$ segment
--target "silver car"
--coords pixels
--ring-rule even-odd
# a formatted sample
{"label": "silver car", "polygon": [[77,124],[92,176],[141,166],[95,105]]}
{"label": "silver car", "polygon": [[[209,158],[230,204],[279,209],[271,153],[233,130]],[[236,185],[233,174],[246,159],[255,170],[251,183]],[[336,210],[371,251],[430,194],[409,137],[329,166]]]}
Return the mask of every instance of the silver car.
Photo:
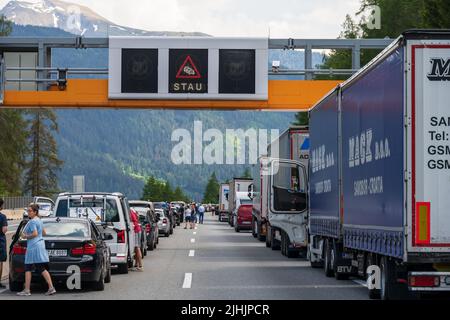
{"label": "silver car", "polygon": [[170,219],[164,214],[164,210],[162,209],[155,209],[155,213],[160,216],[160,220],[158,222],[159,236],[164,235],[165,237],[169,237],[170,235]]}
{"label": "silver car", "polygon": [[[47,218],[52,216],[55,205],[55,204],[52,199],[44,197],[34,197],[32,202],[39,205],[39,216],[42,218]],[[28,208],[24,208],[23,216],[23,220],[28,218]]]}

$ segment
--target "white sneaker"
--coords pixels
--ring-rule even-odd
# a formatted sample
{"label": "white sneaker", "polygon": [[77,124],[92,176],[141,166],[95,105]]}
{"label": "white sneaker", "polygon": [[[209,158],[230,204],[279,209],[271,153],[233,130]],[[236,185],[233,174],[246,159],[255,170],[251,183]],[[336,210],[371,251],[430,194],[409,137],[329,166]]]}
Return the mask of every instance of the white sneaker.
{"label": "white sneaker", "polygon": [[28,291],[24,290],[22,291],[17,293],[17,296],[31,296],[31,293]]}

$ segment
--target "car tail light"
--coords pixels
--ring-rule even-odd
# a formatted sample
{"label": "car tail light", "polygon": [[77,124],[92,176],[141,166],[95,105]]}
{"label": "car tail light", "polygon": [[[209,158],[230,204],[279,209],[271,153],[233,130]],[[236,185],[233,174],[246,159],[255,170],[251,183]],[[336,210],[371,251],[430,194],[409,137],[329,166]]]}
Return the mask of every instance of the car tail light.
{"label": "car tail light", "polygon": [[146,227],[146,232],[148,235],[151,231],[151,229],[150,224],[147,224]]}
{"label": "car tail light", "polygon": [[28,249],[20,244],[15,244],[13,248],[12,253],[16,255],[25,255],[27,250]]}
{"label": "car tail light", "polygon": [[86,245],[85,243],[83,250],[84,248],[84,254],[87,255],[95,255],[96,253],[96,245],[91,243],[87,243]]}
{"label": "car tail light", "polygon": [[94,255],[96,252],[96,246],[95,244],[87,243],[89,244],[85,244],[83,247],[79,247],[71,249],[71,254],[74,256],[90,255]]}
{"label": "car tail light", "polygon": [[409,283],[411,287],[439,287],[440,285],[440,277],[436,276],[411,276],[410,279]]}
{"label": "car tail light", "polygon": [[71,251],[71,255],[74,256],[82,256],[84,252],[83,247],[80,247],[76,248],[72,248]]}
{"label": "car tail light", "polygon": [[125,231],[123,230],[119,231],[117,233],[117,243],[125,243]]}
{"label": "car tail light", "polygon": [[168,222],[168,221],[165,217],[163,220],[164,225],[165,224],[169,223]]}
{"label": "car tail light", "polygon": [[80,271],[82,273],[91,273],[94,271],[90,268],[81,268]]}

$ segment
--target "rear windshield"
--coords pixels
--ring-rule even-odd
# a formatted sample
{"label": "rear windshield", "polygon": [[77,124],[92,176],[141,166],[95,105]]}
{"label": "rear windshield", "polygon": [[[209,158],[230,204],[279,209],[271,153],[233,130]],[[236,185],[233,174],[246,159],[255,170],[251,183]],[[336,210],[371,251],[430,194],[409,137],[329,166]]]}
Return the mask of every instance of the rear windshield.
{"label": "rear windshield", "polygon": [[72,238],[89,238],[89,228],[87,223],[79,222],[44,222],[44,226],[46,233],[46,238],[59,238],[63,237]]}
{"label": "rear windshield", "polygon": [[56,217],[81,217],[85,215],[85,214],[94,221],[101,221],[102,213],[104,208],[104,222],[120,222],[120,218],[118,208],[115,199],[106,199],[106,201],[100,197],[99,199],[83,199],[83,201],[80,199],[70,199],[70,208],[68,208],[67,199],[59,200],[56,212]]}
{"label": "rear windshield", "polygon": [[161,203],[154,203],[155,210],[156,209],[163,209],[163,204]]}
{"label": "rear windshield", "polygon": [[131,203],[133,202],[129,203],[130,207],[133,208],[145,208],[149,209],[149,205],[144,203]]}

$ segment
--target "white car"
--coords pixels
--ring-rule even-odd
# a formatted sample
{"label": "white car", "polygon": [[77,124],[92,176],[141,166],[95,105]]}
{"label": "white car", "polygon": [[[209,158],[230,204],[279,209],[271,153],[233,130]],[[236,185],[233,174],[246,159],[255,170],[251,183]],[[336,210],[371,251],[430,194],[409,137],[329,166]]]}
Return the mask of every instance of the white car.
{"label": "white car", "polygon": [[171,223],[169,217],[166,216],[163,209],[155,209],[155,213],[160,216],[158,217],[160,218],[158,222],[159,235],[164,235],[165,237],[169,237],[170,235],[170,225]]}
{"label": "white car", "polygon": [[119,273],[123,274],[128,273],[128,268],[133,267],[135,259],[134,249],[135,245],[135,234],[133,225],[131,221],[129,202],[126,197],[119,193],[80,193],[76,194],[64,193],[58,196],[54,213],[56,217],[89,218],[97,224],[102,232],[111,234],[113,239],[106,241],[111,251],[111,265],[117,266]]}
{"label": "white car", "polygon": [[[55,204],[52,199],[44,197],[34,197],[32,203],[38,204],[39,206],[39,216],[42,218],[47,218],[52,216],[55,205]],[[23,219],[27,219],[28,217],[28,208],[24,208]]]}

